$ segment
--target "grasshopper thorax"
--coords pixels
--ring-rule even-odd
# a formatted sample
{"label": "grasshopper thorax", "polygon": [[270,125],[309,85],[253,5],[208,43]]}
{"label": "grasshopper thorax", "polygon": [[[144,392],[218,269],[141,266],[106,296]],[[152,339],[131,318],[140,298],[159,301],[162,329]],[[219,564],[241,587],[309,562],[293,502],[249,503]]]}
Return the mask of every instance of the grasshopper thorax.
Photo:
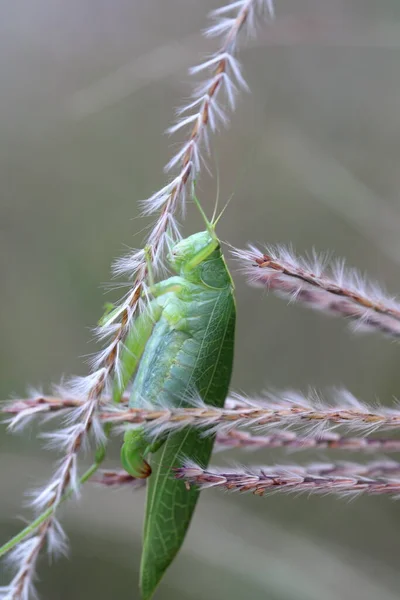
{"label": "grasshopper thorax", "polygon": [[219,247],[218,238],[209,231],[204,231],[192,235],[187,238],[183,239],[174,245],[168,258],[170,264],[175,271],[179,273],[183,272],[187,273],[197,268],[202,263],[208,259]]}
{"label": "grasshopper thorax", "polygon": [[169,257],[169,262],[173,269],[187,280],[196,283],[202,284],[209,288],[220,289],[233,286],[233,283],[221,252],[220,244],[217,237],[211,229],[193,235],[180,241],[173,247]]}

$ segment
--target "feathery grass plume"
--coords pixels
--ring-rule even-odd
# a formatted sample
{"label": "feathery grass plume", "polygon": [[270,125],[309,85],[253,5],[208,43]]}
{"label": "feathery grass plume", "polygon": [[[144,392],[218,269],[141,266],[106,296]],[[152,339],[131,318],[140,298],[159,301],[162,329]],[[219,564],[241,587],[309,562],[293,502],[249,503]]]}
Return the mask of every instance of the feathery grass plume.
{"label": "feathery grass plume", "polygon": [[[215,452],[234,448],[246,450],[254,450],[266,448],[281,448],[294,451],[313,449],[330,449],[371,452],[400,452],[400,439],[391,438],[349,437],[333,431],[317,431],[314,435],[310,433],[303,435],[291,430],[273,429],[269,435],[256,435],[250,432],[234,428],[227,430],[225,428],[217,432]],[[28,424],[33,417],[44,414],[52,417],[58,414],[64,415],[82,405],[83,401],[72,397],[63,398],[53,396],[38,395],[25,399],[17,399],[4,405],[3,412],[14,416],[9,419],[9,428],[21,428]],[[343,401],[339,412],[342,416],[342,422],[351,428],[357,422],[355,428],[360,429],[360,406],[363,413],[363,423],[376,427],[376,423],[383,423],[383,428],[395,428],[400,421],[400,410],[397,414],[395,409],[379,410],[366,407],[357,401],[357,409],[350,414],[347,406],[345,410]],[[130,410],[127,405],[128,396],[124,395],[116,416],[115,408],[111,403],[111,398],[106,396],[102,398],[102,404],[98,414],[100,421],[113,419],[114,415],[118,424],[121,420],[120,411]],[[261,400],[246,400],[244,404],[236,398],[231,397],[227,400],[226,407],[232,410],[231,416],[233,420],[235,414],[241,415],[245,425],[250,425],[243,418],[243,408],[256,404],[258,411]],[[189,418],[194,420],[193,409],[182,409],[182,420]],[[336,423],[337,415],[334,419],[326,410],[331,411],[332,407],[325,407],[326,421]],[[348,405],[351,395],[342,390],[339,395],[344,395]],[[149,408],[149,415],[152,419],[156,416],[153,409]],[[287,413],[282,421],[277,423],[287,425]],[[301,413],[302,428],[307,420]],[[319,401],[318,410],[321,414],[321,405]],[[351,404],[354,409],[355,403],[353,399]],[[310,418],[309,422],[313,422],[315,418]],[[334,413],[338,407],[333,407]],[[134,412],[136,420],[139,417]],[[304,406],[304,399],[300,401]],[[156,413],[160,414],[158,407]],[[295,392],[290,392],[291,397]]]}
{"label": "feathery grass plume", "polygon": [[87,378],[77,380],[66,389],[64,394],[81,400],[81,405],[74,409],[69,416],[67,425],[60,430],[48,436],[52,440],[50,445],[62,451],[63,455],[50,481],[42,488],[30,493],[31,499],[30,506],[37,512],[46,512],[47,516],[37,529],[33,529],[24,541],[9,554],[9,562],[17,567],[17,571],[9,586],[3,588],[2,595],[8,600],[27,599],[36,595],[34,584],[36,563],[41,550],[46,546],[49,554],[55,556],[66,553],[67,545],[67,538],[56,516],[56,510],[68,491],[78,494],[80,483],[78,474],[77,459],[80,449],[88,444],[88,435],[90,431],[98,445],[104,444],[105,436],[97,414],[98,403],[104,384],[105,368]]}
{"label": "feathery grass plume", "polygon": [[[202,469],[191,461],[186,461],[183,466],[175,471],[176,478],[183,478],[202,487],[211,487],[215,485],[222,485],[228,489],[237,489],[229,486],[236,484],[239,491],[250,491],[238,486],[245,486],[252,482],[252,477],[257,476],[257,486],[265,479],[280,479],[279,486],[290,485],[289,478],[295,478],[296,486],[300,477],[305,484],[308,478],[314,479],[315,484],[318,479],[347,478],[352,478],[368,480],[374,478],[397,479],[400,487],[400,463],[396,461],[382,460],[364,464],[345,461],[334,463],[312,463],[306,466],[296,465],[277,465],[269,467],[253,467],[243,470],[237,470],[229,471],[212,469],[208,470]],[[139,480],[120,470],[107,470],[100,473],[93,481],[108,487],[127,487],[138,488],[143,480]],[[224,484],[219,482],[221,475],[226,479]],[[215,480],[211,481],[211,477],[215,477]],[[271,487],[276,484],[270,482]],[[205,481],[208,476],[209,481]],[[396,491],[400,491],[399,486]]]}
{"label": "feathery grass plume", "polygon": [[[187,187],[198,177],[201,167],[203,147],[208,149],[208,133],[217,129],[218,124],[227,122],[223,105],[223,91],[230,108],[234,109],[236,92],[247,87],[241,73],[236,54],[239,33],[246,28],[248,33],[253,32],[257,18],[267,11],[272,17],[273,9],[271,0],[245,0],[234,2],[211,13],[216,22],[206,31],[206,35],[223,37],[219,51],[198,66],[191,70],[192,74],[207,72],[207,80],[195,89],[192,103],[180,109],[181,120],[169,130],[171,134],[190,125],[187,140],[166,167],[167,171],[177,168],[177,174],[168,184],[144,202],[144,214],[160,213],[147,240],[147,246],[116,262],[113,270],[116,275],[128,272],[133,282],[131,288],[112,312],[102,320],[94,332],[99,340],[109,340],[108,345],[90,361],[91,373],[86,377],[74,379],[65,391],[66,396],[70,393],[83,401],[70,416],[67,426],[60,432],[53,433],[53,445],[63,450],[65,455],[51,481],[36,497],[32,503],[35,507],[50,510],[48,517],[26,543],[20,545],[18,557],[18,571],[9,587],[3,589],[2,595],[15,600],[34,595],[32,582],[37,558],[42,547],[62,531],[55,517],[55,510],[68,489],[78,491],[77,456],[81,447],[86,444],[88,433],[93,432],[97,446],[105,445],[106,437],[98,418],[99,405],[111,382],[123,378],[121,356],[125,341],[134,318],[143,310],[147,310],[149,295],[148,284],[150,260],[155,272],[162,266],[165,250],[181,236],[176,218],[177,209],[184,209]],[[15,429],[19,422],[17,417],[12,424]],[[34,409],[32,405],[29,410],[32,416]]]}
{"label": "feathery grass plume", "polygon": [[304,466],[292,465],[263,466],[244,469],[204,469],[191,461],[186,461],[181,468],[176,469],[175,475],[179,479],[183,479],[189,484],[197,485],[201,488],[218,487],[229,491],[250,492],[261,497],[265,494],[276,492],[314,493],[325,494],[332,493],[344,496],[353,496],[364,493],[371,494],[387,494],[399,496],[400,492],[400,476],[399,466],[372,463],[368,465],[358,465],[354,463],[332,464],[312,464]]}
{"label": "feathery grass plume", "polygon": [[[166,131],[171,134],[181,130],[189,130],[186,140],[164,169],[168,172],[177,167],[177,175],[163,188],[143,202],[144,214],[151,214],[163,210],[156,227],[163,229],[164,214],[174,213],[178,204],[184,209],[188,183],[197,179],[203,159],[202,151],[209,152],[209,132],[215,132],[220,124],[226,125],[228,121],[225,104],[227,103],[231,111],[235,109],[235,99],[239,89],[248,90],[247,85],[241,73],[240,65],[236,57],[239,35],[244,28],[248,34],[254,34],[256,21],[266,13],[271,17],[274,16],[272,0],[239,0],[211,12],[210,16],[214,19],[215,23],[205,31],[205,35],[221,37],[222,43],[218,50],[199,65],[190,69],[191,75],[206,74],[205,79],[194,90],[191,102],[177,110],[178,122]],[[151,233],[149,240],[151,246],[158,235]]]}
{"label": "feathery grass plume", "polygon": [[202,429],[207,433],[225,433],[231,429],[245,426],[258,430],[277,426],[300,428],[311,436],[318,437],[324,430],[343,425],[348,430],[359,431],[365,434],[378,430],[396,429],[400,427],[400,408],[390,408],[379,406],[371,408],[363,404],[346,390],[337,390],[334,405],[324,404],[315,393],[307,397],[300,393],[290,390],[279,394],[271,394],[262,398],[251,399],[238,395],[228,398],[223,408],[212,407],[198,401],[195,406],[188,408],[167,407],[142,409],[113,406],[103,412],[101,417],[105,422],[120,423],[122,430],[144,426],[150,439],[156,438],[169,432],[180,430],[188,425]]}
{"label": "feathery grass plume", "polygon": [[[333,400],[330,404],[324,400],[314,391],[310,391],[308,395],[292,390],[266,393],[258,398],[250,398],[237,394],[232,394],[226,401],[224,408],[218,408],[207,405],[198,399],[192,400],[192,406],[187,408],[171,407],[167,406],[153,407],[129,408],[126,403],[127,396],[124,397],[125,402],[118,405],[112,404],[108,395],[103,397],[96,417],[99,422],[120,425],[121,429],[140,426],[146,426],[150,437],[156,437],[161,434],[183,428],[189,425],[205,429],[211,433],[217,432],[227,445],[233,443],[245,444],[243,436],[239,442],[238,433],[231,430],[244,426],[257,429],[280,427],[302,429],[307,433],[301,437],[285,431],[274,432],[262,442],[260,438],[257,443],[314,447],[342,446],[351,449],[371,448],[380,449],[390,448],[394,451],[397,446],[397,440],[385,440],[361,438],[345,438],[330,431],[333,427],[344,426],[347,430],[358,431],[365,435],[378,430],[382,431],[400,428],[400,407],[369,406],[354,397],[348,390],[340,389],[331,393]],[[47,396],[39,396],[35,398],[24,400],[19,399],[6,405],[2,412],[14,415],[10,420],[10,427],[16,426],[23,427],[24,417],[29,421],[36,412],[35,402],[46,415]],[[68,406],[63,405],[63,398],[48,397],[50,414],[57,414],[57,410],[62,414],[83,410],[85,404],[84,400],[69,395],[66,399]],[[248,446],[256,443],[249,440]],[[230,441],[226,437],[231,436]]]}
{"label": "feathery grass plume", "polygon": [[388,295],[378,284],[369,282],[354,269],[346,269],[344,262],[340,260],[327,267],[325,258],[313,253],[311,258],[297,257],[291,249],[286,247],[269,247],[264,253],[251,245],[250,250],[235,250],[234,254],[239,260],[244,271],[247,275],[250,283],[270,289],[278,294],[291,300],[300,302],[311,308],[348,318],[351,322],[354,331],[376,330],[395,338],[400,337],[400,303]]}
{"label": "feathery grass plume", "polygon": [[[59,415],[63,416],[70,413],[76,409],[80,409],[83,405],[85,400],[81,398],[67,394],[65,389],[55,386],[53,393],[48,395],[32,390],[31,395],[27,398],[19,398],[7,401],[0,407],[0,412],[8,416],[3,422],[8,425],[8,430],[12,432],[16,432],[21,430],[37,417],[47,420],[55,416]],[[111,396],[107,395],[103,395],[100,400],[100,406],[111,404],[112,400]],[[121,399],[121,404],[125,404],[128,402],[129,394],[124,392]]]}

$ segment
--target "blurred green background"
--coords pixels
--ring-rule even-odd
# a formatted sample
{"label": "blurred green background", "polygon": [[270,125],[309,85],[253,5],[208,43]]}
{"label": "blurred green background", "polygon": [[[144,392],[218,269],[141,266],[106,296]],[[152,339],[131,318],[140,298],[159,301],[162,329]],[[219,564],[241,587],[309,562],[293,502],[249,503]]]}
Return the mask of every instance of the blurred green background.
{"label": "blurred green background", "polygon": [[[110,280],[110,263],[129,246],[140,247],[147,221],[137,218],[138,202],[166,183],[162,170],[180,139],[161,135],[174,118],[174,110],[191,91],[187,69],[216,46],[200,35],[209,10],[220,5],[214,0],[19,0],[4,0],[0,5],[0,270],[1,292],[0,398],[26,394],[27,385],[44,386],[69,374],[86,374],[83,356],[95,350],[89,327],[99,319],[104,303],[118,297],[118,292],[106,293],[100,284]],[[220,237],[239,248],[248,242],[293,243],[297,250],[328,250],[386,284],[393,293],[400,288],[400,4],[395,0],[276,0],[277,21],[260,29],[258,37],[242,48],[243,69],[252,92],[241,96],[230,129],[218,137],[210,169],[219,173],[222,200],[235,195],[219,226]],[[339,499],[275,496],[263,499],[208,491],[203,494],[185,546],[160,587],[157,598],[199,600],[205,598],[271,600],[398,599],[400,542],[400,504],[385,498],[362,498],[350,503]],[[352,336],[342,320],[327,318],[249,288],[231,261],[237,289],[238,329],[233,388],[253,394],[266,387],[323,388],[341,384],[366,401],[390,403],[400,389],[399,346],[377,335]],[[93,488],[88,485],[79,504],[74,501],[61,513],[71,540],[71,557],[48,568],[45,558],[41,561],[39,589],[44,600],[136,598],[144,493]],[[4,426],[0,432],[0,541],[4,541],[22,526],[23,492],[50,476],[54,456],[42,449],[35,426],[17,437],[6,435]],[[303,453],[289,457],[276,453],[223,458],[262,463],[332,459],[336,455]],[[217,181],[205,175],[200,181],[200,195],[210,215],[216,197]],[[191,209],[183,231],[189,235],[203,225]],[[113,443],[109,464],[118,464],[118,443]]]}

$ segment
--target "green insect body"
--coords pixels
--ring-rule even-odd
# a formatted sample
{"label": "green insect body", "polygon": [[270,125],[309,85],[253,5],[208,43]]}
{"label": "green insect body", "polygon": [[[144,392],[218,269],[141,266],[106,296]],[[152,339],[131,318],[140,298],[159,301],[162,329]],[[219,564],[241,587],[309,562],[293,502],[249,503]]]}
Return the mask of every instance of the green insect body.
{"label": "green insect body", "polygon": [[[131,408],[150,404],[155,405],[183,406],[196,392],[206,404],[222,407],[227,394],[231,376],[233,360],[235,319],[234,287],[213,228],[207,231],[195,234],[177,243],[173,248],[169,258],[172,269],[179,274],[154,285],[152,291],[154,298],[151,303],[149,313],[138,318],[126,343],[126,351],[122,361],[124,365],[124,376],[114,396],[118,400],[129,377],[136,370],[129,402]],[[174,468],[180,466],[183,455],[206,467],[210,458],[215,436],[205,437],[192,428],[187,427],[162,438],[150,445],[143,430],[131,430],[126,432],[121,453],[122,466],[135,477],[148,477],[140,584],[143,600],[151,598],[161,578],[181,546],[192,517],[199,494],[196,488],[186,489],[184,482],[174,479]],[[145,458],[151,452],[150,466]]]}

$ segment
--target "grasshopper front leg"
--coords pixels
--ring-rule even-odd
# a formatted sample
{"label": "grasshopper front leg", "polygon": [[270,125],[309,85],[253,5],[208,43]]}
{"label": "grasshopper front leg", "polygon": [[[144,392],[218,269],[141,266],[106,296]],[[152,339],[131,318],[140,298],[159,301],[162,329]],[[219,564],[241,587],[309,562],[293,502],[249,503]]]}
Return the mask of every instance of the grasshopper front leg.
{"label": "grasshopper front leg", "polygon": [[131,431],[127,431],[124,436],[124,442],[121,451],[120,457],[122,466],[132,477],[144,479],[151,475],[152,470],[145,458],[148,454],[154,452],[161,447],[165,440],[160,440],[156,443],[152,444],[148,444],[143,428]]}

